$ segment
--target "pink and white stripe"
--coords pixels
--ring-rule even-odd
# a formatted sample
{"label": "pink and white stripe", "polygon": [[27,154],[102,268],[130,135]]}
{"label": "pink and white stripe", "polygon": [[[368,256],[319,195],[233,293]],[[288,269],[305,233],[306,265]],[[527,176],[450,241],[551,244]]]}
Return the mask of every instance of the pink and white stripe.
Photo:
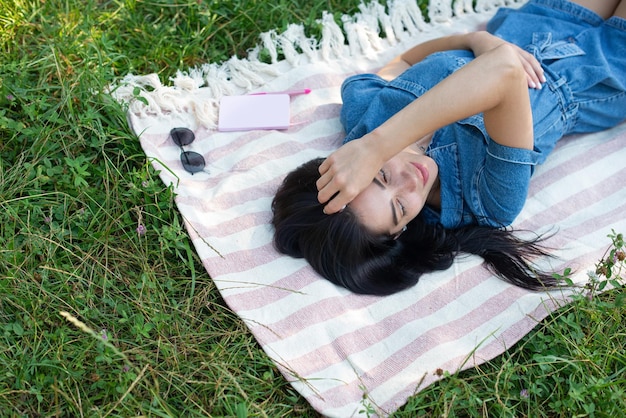
{"label": "pink and white stripe", "polygon": [[[373,70],[405,46],[399,44],[373,58],[355,57],[350,49],[344,61],[302,63],[267,81],[262,90],[313,89],[311,94],[292,98],[292,127],[287,131],[219,132],[196,122],[193,105],[183,112],[130,113],[130,121],[148,157],[161,172],[163,182],[176,185],[177,204],[198,253],[226,302],[243,320],[283,374],[317,411],[327,416],[357,416],[366,402],[384,416],[404,404],[409,396],[439,379],[437,368],[452,372],[477,365],[496,357],[530,331],[551,310],[568,301],[566,293],[532,293],[506,284],[489,274],[475,257],[460,258],[449,270],[424,277],[416,288],[385,298],[354,295],[319,278],[305,262],[280,255],[273,249],[270,204],[274,193],[285,174],[306,160],[326,155],[340,145],[343,134],[338,118],[340,104],[339,87],[345,77],[357,71]],[[514,227],[539,232],[558,231],[548,244],[558,249],[556,260],[542,260],[558,272],[569,266],[577,270],[575,279],[582,282],[608,246],[611,229],[626,233],[626,124],[609,131],[564,139],[534,177],[528,201]],[[179,150],[167,136],[174,126],[189,126],[196,132],[196,141],[186,148],[203,154],[209,163],[208,172],[191,175],[180,166]],[[471,16],[466,20],[456,18],[454,31],[472,29],[489,15]],[[193,90],[195,100],[214,100],[209,88]],[[432,37],[452,31],[449,25],[433,26],[426,36]]]}

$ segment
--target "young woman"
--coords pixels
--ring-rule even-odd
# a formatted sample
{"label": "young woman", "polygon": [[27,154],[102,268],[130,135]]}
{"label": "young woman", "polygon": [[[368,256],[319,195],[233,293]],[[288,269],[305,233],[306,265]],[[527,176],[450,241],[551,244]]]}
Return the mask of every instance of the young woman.
{"label": "young woman", "polygon": [[523,208],[533,167],[543,162],[560,138],[568,134],[597,131],[614,126],[626,118],[626,1],[558,0],[532,0],[517,10],[501,9],[488,24],[487,31],[446,37],[420,44],[389,63],[377,74],[362,74],[347,78],[342,87],[343,105],[341,119],[347,134],[344,145],[324,160],[310,162],[288,175],[273,202],[276,247],[285,254],[306,258],[319,273],[331,281],[359,293],[390,294],[415,284],[423,273],[448,268],[459,251],[480,255],[495,273],[509,282],[534,290],[557,284],[549,274],[534,269],[531,258],[545,253],[536,240],[519,240],[507,228]]}

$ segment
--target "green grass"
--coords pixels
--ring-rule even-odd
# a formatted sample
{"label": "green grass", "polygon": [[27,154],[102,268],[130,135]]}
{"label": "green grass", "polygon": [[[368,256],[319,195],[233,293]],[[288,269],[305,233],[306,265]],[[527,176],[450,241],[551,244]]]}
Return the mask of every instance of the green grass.
{"label": "green grass", "polygon": [[[187,416],[317,416],[310,406],[288,385],[237,317],[226,307],[193,250],[168,188],[163,186],[128,127],[122,108],[101,91],[125,74],[158,72],[163,81],[180,69],[207,62],[221,62],[256,45],[260,33],[271,29],[284,30],[290,22],[304,22],[310,36],[320,32],[317,20],[325,9],[339,15],[356,11],[359,0],[304,2],[293,0],[256,1],[0,0],[0,291],[0,416]],[[509,352],[482,367],[450,376],[411,399],[395,416],[584,416],[617,417],[625,411],[626,371],[623,289],[589,299],[584,297],[549,317]],[[66,311],[90,328],[82,330],[60,314]]]}

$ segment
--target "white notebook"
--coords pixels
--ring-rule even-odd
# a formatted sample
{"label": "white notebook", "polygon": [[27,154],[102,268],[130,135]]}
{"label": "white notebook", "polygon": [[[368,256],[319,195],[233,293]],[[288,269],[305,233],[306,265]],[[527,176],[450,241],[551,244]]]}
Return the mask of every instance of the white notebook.
{"label": "white notebook", "polygon": [[251,95],[223,96],[220,101],[218,128],[219,131],[242,131],[260,129],[268,130],[275,129],[288,129],[290,122],[290,96],[286,94],[264,94],[260,95]]}

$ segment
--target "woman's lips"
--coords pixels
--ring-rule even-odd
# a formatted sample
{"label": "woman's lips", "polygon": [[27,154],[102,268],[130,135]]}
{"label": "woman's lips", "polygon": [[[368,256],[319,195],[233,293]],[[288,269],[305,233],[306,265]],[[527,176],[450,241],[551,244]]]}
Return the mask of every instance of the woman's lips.
{"label": "woman's lips", "polygon": [[425,184],[427,183],[429,178],[429,174],[428,169],[424,166],[418,163],[412,163],[412,164],[416,169],[419,174],[422,178],[423,182],[423,185],[427,185]]}

